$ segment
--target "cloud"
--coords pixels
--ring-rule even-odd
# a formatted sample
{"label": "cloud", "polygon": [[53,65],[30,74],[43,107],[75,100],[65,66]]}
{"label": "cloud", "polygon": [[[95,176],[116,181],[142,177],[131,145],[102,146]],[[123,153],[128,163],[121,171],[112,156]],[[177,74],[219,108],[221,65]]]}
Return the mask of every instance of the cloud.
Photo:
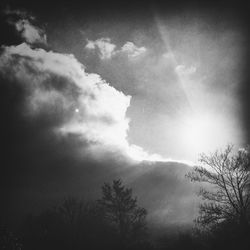
{"label": "cloud", "polygon": [[132,42],[127,42],[120,48],[122,49],[116,49],[116,45],[112,43],[110,38],[101,38],[94,41],[90,40],[88,40],[86,45],[85,48],[90,50],[94,50],[97,49],[99,53],[99,55],[102,60],[107,59],[109,59],[117,55],[122,54],[126,54],[131,60],[131,58],[135,58],[141,55],[146,52],[146,48],[144,47],[138,47]]}
{"label": "cloud", "polygon": [[112,43],[110,38],[101,38],[94,41],[88,40],[87,45],[84,47],[91,50],[98,49],[99,53],[101,59],[109,59],[116,53],[115,51],[116,45]]}
{"label": "cloud", "polygon": [[48,52],[42,49],[32,49],[28,44],[24,43],[17,46],[10,46],[3,47],[0,64],[0,72],[6,76],[21,84],[26,90],[26,109],[25,111],[28,116],[37,116],[46,113],[52,117],[59,117],[58,122],[53,129],[55,133],[62,135],[73,134],[77,135],[84,141],[88,142],[89,146],[89,152],[94,154],[109,151],[115,152],[131,159],[139,161],[144,160],[164,160],[158,155],[151,155],[147,153],[140,147],[136,145],[129,145],[127,138],[127,134],[129,127],[129,120],[126,116],[126,111],[130,104],[131,97],[126,95],[112,87],[97,74],[87,73],[84,67],[73,55],[56,53],[52,51]]}
{"label": "cloud", "polygon": [[144,47],[139,47],[135,46],[135,44],[131,42],[127,42],[122,46],[121,51],[122,52],[123,52],[127,53],[128,57],[133,58],[137,57],[138,56],[139,56],[145,52],[146,52],[146,48]]}
{"label": "cloud", "polygon": [[13,10],[9,8],[7,8],[2,12],[8,17],[7,21],[9,24],[14,26],[16,30],[20,35],[23,40],[24,41],[30,44],[47,44],[47,37],[44,30],[36,25],[36,17],[23,10],[19,10],[17,9]]}
{"label": "cloud", "polygon": [[44,30],[30,23],[30,21],[25,19],[21,19],[15,23],[15,27],[16,29],[20,34],[24,41],[25,41],[30,44],[37,43],[39,43],[46,44],[47,42],[46,34],[45,34]]}

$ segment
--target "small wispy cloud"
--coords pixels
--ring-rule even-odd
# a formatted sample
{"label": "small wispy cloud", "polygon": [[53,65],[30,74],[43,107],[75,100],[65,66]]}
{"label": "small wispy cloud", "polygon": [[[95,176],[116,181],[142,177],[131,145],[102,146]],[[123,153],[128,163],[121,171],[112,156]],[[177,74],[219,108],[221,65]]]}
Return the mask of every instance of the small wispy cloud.
{"label": "small wispy cloud", "polygon": [[37,43],[47,44],[47,38],[45,33],[44,30],[30,23],[30,21],[26,19],[23,19],[18,21],[14,24],[16,29],[20,34],[24,41],[25,41],[30,44]]}
{"label": "small wispy cloud", "polygon": [[94,41],[90,40],[87,40],[87,44],[86,44],[85,48],[91,50],[97,50],[101,59],[103,60],[106,59],[110,59],[115,56],[119,54],[126,54],[130,59],[138,57],[147,51],[145,47],[138,47],[132,42],[127,42],[120,48],[122,49],[115,49],[118,47],[113,43],[112,43],[110,38],[101,38]]}
{"label": "small wispy cloud", "polygon": [[127,53],[128,57],[133,58],[137,57],[138,56],[139,56],[145,52],[146,52],[146,48],[144,47],[137,47],[134,43],[130,42],[126,42],[122,47],[120,51],[123,52]]}
{"label": "small wispy cloud", "polygon": [[23,40],[24,41],[30,44],[38,44],[36,43],[43,44],[47,44],[47,37],[45,33],[44,29],[35,24],[36,20],[35,16],[34,16],[23,10],[14,9],[14,10],[7,8],[2,12],[7,16],[7,21],[10,25],[14,26],[16,30],[20,35]]}
{"label": "small wispy cloud", "polygon": [[89,39],[85,48],[88,49],[92,50],[97,49],[99,53],[101,59],[109,59],[114,55],[116,54],[115,48],[116,50],[116,45],[112,43],[110,38],[101,38],[94,41],[90,40]]}

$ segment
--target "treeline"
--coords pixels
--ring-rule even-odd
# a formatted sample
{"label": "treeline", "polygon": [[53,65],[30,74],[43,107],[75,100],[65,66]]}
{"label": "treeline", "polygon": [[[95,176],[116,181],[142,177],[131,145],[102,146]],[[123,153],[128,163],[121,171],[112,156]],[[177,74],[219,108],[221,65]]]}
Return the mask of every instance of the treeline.
{"label": "treeline", "polygon": [[28,216],[22,226],[21,233],[18,238],[8,231],[7,228],[2,228],[0,242],[1,249],[15,250],[19,249],[32,250],[54,250],[58,249],[62,250],[99,249],[149,249],[150,243],[147,237],[146,217],[147,213],[145,209],[138,206],[137,200],[132,193],[132,189],[127,188],[123,185],[121,180],[114,180],[111,184],[105,183],[102,187],[102,196],[100,200],[90,202],[76,199],[71,197],[67,198],[58,206],[47,210],[36,216]]}
{"label": "treeline", "polygon": [[102,249],[141,250],[167,250],[190,249],[194,250],[244,249],[249,249],[250,243],[250,156],[248,148],[239,150],[235,153],[232,146],[228,146],[224,151],[218,151],[209,155],[200,155],[200,166],[196,167],[186,176],[192,181],[205,183],[199,194],[203,201],[200,206],[200,213],[192,228],[177,231],[177,229],[164,233],[162,227],[154,232],[147,220],[147,212],[145,208],[140,207],[130,188],[125,187],[121,180],[115,180],[111,183],[105,183],[102,187],[102,197],[96,201],[84,201],[69,197],[63,200],[58,206],[49,209],[36,216],[28,216],[23,223],[18,237],[12,233],[5,227],[0,227],[0,249],[11,250],[81,250],[85,249],[92,250]]}

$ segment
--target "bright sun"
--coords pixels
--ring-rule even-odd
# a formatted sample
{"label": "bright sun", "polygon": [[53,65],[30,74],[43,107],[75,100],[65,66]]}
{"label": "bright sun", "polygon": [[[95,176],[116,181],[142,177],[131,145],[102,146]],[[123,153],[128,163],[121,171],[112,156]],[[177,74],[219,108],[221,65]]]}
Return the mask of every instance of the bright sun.
{"label": "bright sun", "polygon": [[215,116],[207,115],[195,115],[189,117],[185,119],[184,123],[182,125],[181,134],[181,140],[184,147],[187,152],[192,152],[195,156],[203,152],[213,151],[227,143],[228,143],[227,138],[227,128],[222,126],[222,124],[221,119]]}

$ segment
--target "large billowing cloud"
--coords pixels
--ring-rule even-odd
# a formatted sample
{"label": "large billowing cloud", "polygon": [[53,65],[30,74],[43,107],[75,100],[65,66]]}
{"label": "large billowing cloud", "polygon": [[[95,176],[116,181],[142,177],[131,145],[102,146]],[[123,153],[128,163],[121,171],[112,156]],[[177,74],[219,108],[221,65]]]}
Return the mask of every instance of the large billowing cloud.
{"label": "large billowing cloud", "polygon": [[89,144],[88,150],[93,153],[107,151],[114,151],[134,160],[152,160],[161,159],[160,156],[147,154],[143,149],[135,145],[129,145],[127,138],[127,133],[129,126],[129,120],[126,116],[126,111],[130,104],[130,96],[127,96],[113,88],[98,75],[86,72],[84,67],[73,55],[61,54],[53,52],[48,52],[42,49],[33,49],[28,45],[24,43],[17,46],[4,47],[1,57],[0,68],[2,74],[8,73],[7,77],[13,78],[25,88],[27,92],[25,113],[34,116],[46,112],[51,115],[60,116],[60,122],[54,127],[54,132],[58,134],[76,134]]}

